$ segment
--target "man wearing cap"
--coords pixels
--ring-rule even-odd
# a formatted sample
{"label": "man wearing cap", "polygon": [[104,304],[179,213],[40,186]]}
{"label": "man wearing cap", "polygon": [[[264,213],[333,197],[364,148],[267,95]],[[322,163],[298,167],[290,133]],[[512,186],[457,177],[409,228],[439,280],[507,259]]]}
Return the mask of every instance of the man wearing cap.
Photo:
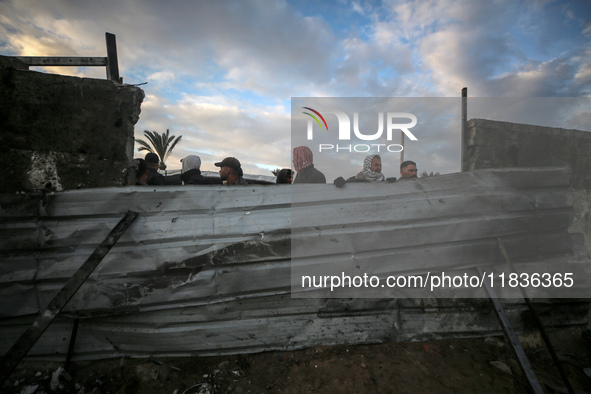
{"label": "man wearing cap", "polygon": [[146,181],[147,185],[165,185],[165,179],[162,174],[158,173],[159,163],[159,158],[157,154],[151,152],[146,154],[145,159],[147,165],[149,169],[148,177]]}
{"label": "man wearing cap", "polygon": [[240,162],[234,157],[226,157],[223,161],[215,163],[215,166],[220,167],[219,174],[220,172],[220,178],[228,185],[248,185],[248,183],[243,177],[243,173]]}

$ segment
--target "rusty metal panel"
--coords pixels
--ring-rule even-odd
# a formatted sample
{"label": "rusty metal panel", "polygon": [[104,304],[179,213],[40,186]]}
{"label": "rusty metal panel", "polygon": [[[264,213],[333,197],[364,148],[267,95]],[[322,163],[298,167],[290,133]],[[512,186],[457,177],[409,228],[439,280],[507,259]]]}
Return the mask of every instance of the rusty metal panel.
{"label": "rusty metal panel", "polygon": [[[291,289],[292,269],[348,259],[354,253],[362,264],[377,257],[395,260],[378,274],[421,272],[435,266],[451,270],[502,261],[496,238],[503,237],[512,260],[535,267],[540,261],[577,262],[587,257],[578,255],[566,230],[573,217],[567,168],[484,170],[378,185],[350,184],[341,189],[331,185],[287,185],[135,187],[75,190],[42,196],[12,199],[0,208],[0,232],[3,236],[0,263],[0,352],[5,352],[97,246],[126,210],[139,211],[139,216],[67,306],[61,319],[52,325],[30,354],[44,358],[65,353],[63,344],[54,339],[69,336],[72,317],[82,317],[74,359],[157,355],[222,354],[298,348],[316,344],[369,343],[499,331],[492,311],[451,305],[432,314],[427,307],[411,307],[399,298],[365,299],[292,298]],[[292,257],[292,243],[306,241],[307,247]],[[583,315],[578,309],[565,320],[580,323]],[[562,318],[557,313],[547,319]]]}

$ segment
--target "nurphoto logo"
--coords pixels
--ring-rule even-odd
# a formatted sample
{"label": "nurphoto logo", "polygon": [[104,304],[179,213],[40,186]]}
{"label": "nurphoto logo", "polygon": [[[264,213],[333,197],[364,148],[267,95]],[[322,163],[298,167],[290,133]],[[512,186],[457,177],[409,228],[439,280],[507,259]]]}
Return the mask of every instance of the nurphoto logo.
{"label": "nurphoto logo", "polygon": [[[394,131],[399,131],[408,137],[413,142],[418,140],[414,134],[409,130],[417,124],[417,120],[416,116],[410,113],[402,112],[387,112],[385,117],[383,112],[378,112],[378,131],[371,133],[363,133],[360,129],[359,112],[353,112],[353,127],[351,127],[351,121],[349,116],[344,112],[339,110],[323,111],[324,115],[335,115],[338,122],[338,141],[351,141],[352,137],[352,131],[355,138],[362,141],[376,141],[382,139],[384,132],[384,123],[386,123],[386,140],[389,142],[393,140],[394,135]],[[399,144],[386,144],[382,143],[364,144],[354,144],[344,145],[323,143],[319,145],[319,152],[328,151],[368,152],[372,149],[377,149],[378,153],[382,148],[393,153],[401,152],[404,148]],[[329,131],[328,125],[326,120],[322,113],[317,110],[310,107],[301,107],[308,111],[302,113],[309,116],[307,124],[307,140],[314,140],[314,124],[317,123],[321,130]]]}

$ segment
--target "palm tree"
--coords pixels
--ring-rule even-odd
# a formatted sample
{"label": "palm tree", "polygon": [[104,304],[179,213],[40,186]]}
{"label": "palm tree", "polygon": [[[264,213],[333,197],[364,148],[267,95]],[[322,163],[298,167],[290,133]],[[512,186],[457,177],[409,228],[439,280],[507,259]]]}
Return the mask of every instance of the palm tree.
{"label": "palm tree", "polygon": [[175,139],[175,135],[169,136],[169,129],[167,129],[165,133],[160,134],[154,131],[145,130],[144,134],[151,144],[151,146],[145,141],[141,139],[134,139],[141,147],[137,150],[141,152],[145,150],[149,152],[156,153],[160,159],[160,169],[165,171],[166,167],[165,162],[178,142],[181,140],[182,136],[180,136]]}
{"label": "palm tree", "polygon": [[420,177],[422,178],[436,176],[437,176],[441,174],[438,172],[431,172],[423,171]]}

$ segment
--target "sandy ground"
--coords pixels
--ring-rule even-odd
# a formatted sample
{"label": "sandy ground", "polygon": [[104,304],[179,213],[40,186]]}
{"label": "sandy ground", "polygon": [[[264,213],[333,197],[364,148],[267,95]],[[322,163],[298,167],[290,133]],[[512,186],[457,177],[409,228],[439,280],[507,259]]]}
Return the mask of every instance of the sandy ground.
{"label": "sandy ground", "polygon": [[[435,341],[370,345],[315,347],[296,351],[213,357],[142,359],[119,359],[90,362],[72,362],[67,374],[62,372],[63,363],[23,361],[2,388],[2,393],[168,393],[172,394],[207,393],[401,393],[530,393],[529,384],[506,339],[501,337],[439,340]],[[573,387],[577,393],[591,392],[591,339],[585,327],[566,328],[549,331],[552,342]],[[532,333],[521,338],[522,344],[538,379],[546,393],[568,392],[538,333]]]}

